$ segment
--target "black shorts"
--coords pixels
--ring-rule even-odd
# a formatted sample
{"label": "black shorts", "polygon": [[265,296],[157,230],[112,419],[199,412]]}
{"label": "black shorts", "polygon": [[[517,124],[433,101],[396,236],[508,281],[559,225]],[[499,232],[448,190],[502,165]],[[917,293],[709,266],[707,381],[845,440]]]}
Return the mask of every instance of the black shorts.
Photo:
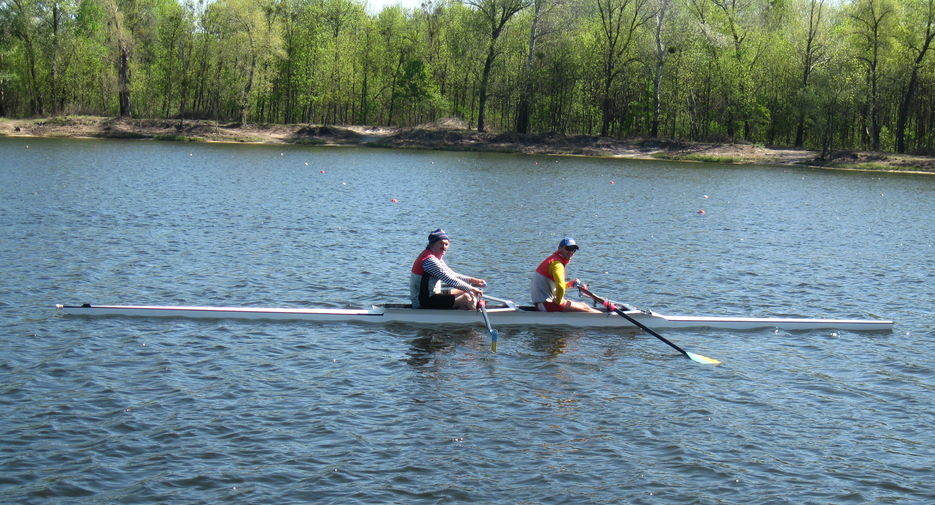
{"label": "black shorts", "polygon": [[427,309],[440,309],[445,310],[452,309],[455,301],[455,296],[448,294],[437,294],[420,301],[420,308]]}

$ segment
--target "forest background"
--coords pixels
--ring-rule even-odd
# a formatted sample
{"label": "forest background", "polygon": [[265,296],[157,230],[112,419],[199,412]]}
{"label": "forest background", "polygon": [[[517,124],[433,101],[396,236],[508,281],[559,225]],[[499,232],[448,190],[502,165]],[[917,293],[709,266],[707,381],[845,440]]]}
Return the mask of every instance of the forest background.
{"label": "forest background", "polygon": [[935,0],[425,0],[414,10],[392,5],[370,13],[362,0],[0,0],[0,117],[42,117],[83,114],[140,118],[205,119],[245,124],[295,124],[412,126],[454,116],[475,130],[526,133],[541,132],[794,146],[817,150],[854,149],[935,155]]}

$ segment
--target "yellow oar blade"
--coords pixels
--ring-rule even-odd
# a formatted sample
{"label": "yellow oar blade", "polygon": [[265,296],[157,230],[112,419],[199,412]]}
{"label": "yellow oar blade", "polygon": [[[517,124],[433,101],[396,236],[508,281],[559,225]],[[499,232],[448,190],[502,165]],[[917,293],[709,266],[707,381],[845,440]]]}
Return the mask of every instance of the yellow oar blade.
{"label": "yellow oar blade", "polygon": [[491,337],[491,351],[495,353],[497,350],[497,346],[498,332],[492,328],[489,319],[486,308],[486,303],[483,299],[478,304],[478,309],[482,314],[484,322],[486,326]]}
{"label": "yellow oar blade", "polygon": [[719,360],[694,353],[686,351],[686,356],[687,356],[694,361],[705,364],[712,364],[716,365],[722,363]]}

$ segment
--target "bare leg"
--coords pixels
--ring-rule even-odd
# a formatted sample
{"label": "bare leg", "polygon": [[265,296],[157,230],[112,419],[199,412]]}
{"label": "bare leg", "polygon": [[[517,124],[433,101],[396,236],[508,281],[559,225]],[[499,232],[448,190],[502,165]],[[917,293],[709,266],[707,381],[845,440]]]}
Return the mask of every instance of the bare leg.
{"label": "bare leg", "polygon": [[601,311],[591,307],[587,303],[574,301],[569,300],[569,302],[566,306],[563,311],[566,312],[585,312],[600,313]]}
{"label": "bare leg", "polygon": [[453,306],[454,309],[465,310],[472,310],[476,309],[476,302],[475,298],[471,293],[459,290],[452,290],[451,294],[455,296],[455,300]]}

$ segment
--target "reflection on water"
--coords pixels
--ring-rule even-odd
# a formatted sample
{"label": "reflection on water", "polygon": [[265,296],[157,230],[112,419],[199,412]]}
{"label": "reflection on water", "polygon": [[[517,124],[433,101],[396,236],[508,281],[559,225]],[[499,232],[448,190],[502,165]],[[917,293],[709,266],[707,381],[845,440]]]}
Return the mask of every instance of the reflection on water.
{"label": "reflection on water", "polygon": [[570,329],[564,328],[547,328],[538,328],[530,332],[531,338],[529,345],[531,350],[553,357],[567,352],[569,348],[573,349],[577,339],[586,336],[587,332],[583,330]]}
{"label": "reflection on water", "polygon": [[423,328],[417,329],[413,332],[411,326],[399,325],[388,325],[388,329],[398,331],[403,334],[416,334],[415,338],[409,340],[409,348],[407,362],[414,366],[421,366],[429,363],[439,354],[450,354],[463,347],[480,350],[486,346],[489,350],[489,334],[484,330],[473,328],[442,327],[436,328]]}
{"label": "reflection on water", "polygon": [[[412,326],[400,325],[388,325],[387,329],[393,333],[417,335],[409,341],[409,348],[406,361],[411,365],[418,366],[428,363],[438,355],[452,354],[461,349],[468,349],[482,352],[490,350],[490,336],[486,329],[473,327],[469,328],[444,327],[436,328],[420,328],[413,331]],[[593,333],[586,329],[555,327],[538,327],[522,329],[510,326],[498,328],[499,336],[499,352],[508,352],[518,347],[532,352],[554,357],[575,349],[575,343],[582,338],[593,338]],[[637,330],[619,329],[612,329],[611,332],[623,335],[631,335]]]}

